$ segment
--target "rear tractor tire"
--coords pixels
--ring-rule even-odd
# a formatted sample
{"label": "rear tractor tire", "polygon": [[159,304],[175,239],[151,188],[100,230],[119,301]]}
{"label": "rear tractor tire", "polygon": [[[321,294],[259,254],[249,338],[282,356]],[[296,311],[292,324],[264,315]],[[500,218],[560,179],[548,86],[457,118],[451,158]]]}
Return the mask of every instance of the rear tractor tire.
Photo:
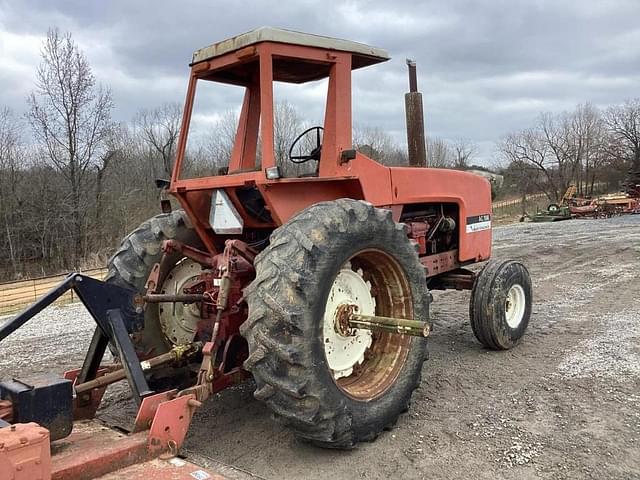
{"label": "rear tractor tire", "polygon": [[[156,215],[142,224],[122,240],[121,245],[109,261],[106,282],[132,289],[141,294],[145,294],[145,284],[154,265],[162,260],[163,254],[161,249],[163,240],[175,239],[187,244],[199,247],[201,243],[198,236],[183,210],[177,210],[170,213]],[[144,330],[132,337],[138,354],[142,356],[154,356],[164,353],[170,349],[173,343],[188,343],[181,340],[190,333],[177,327],[198,320],[191,317],[188,308],[182,304],[169,305],[161,304],[149,304],[145,310]],[[179,287],[175,277],[179,274],[181,282],[200,273],[201,268],[194,263],[183,259],[178,253],[165,259],[174,268],[166,268],[167,274],[158,280],[162,289],[169,285],[175,288]],[[172,335],[177,341],[171,340]]]}
{"label": "rear tractor tire", "polygon": [[352,330],[349,335],[339,332],[336,323],[337,315],[343,305],[356,305],[361,313],[403,318],[428,319],[429,302],[424,271],[402,225],[393,222],[390,211],[378,209],[365,202],[347,199],[317,203],[303,211],[272,233],[269,246],[255,258],[256,278],[245,291],[250,314],[240,329],[248,341],[250,354],[244,366],[253,373],[257,387],[254,397],[266,403],[277,419],[292,429],[297,436],[324,447],[349,449],[359,442],[374,440],[381,431],[392,427],[400,414],[407,409],[413,391],[419,384],[426,353],[426,339],[359,329]]}
{"label": "rear tractor tire", "polygon": [[490,260],[484,267],[476,278],[472,291],[470,303],[470,321],[473,332],[479,342],[488,348],[495,350],[507,350],[512,348],[520,341],[526,330],[530,319],[532,307],[532,286],[528,270],[521,262],[511,261]]}

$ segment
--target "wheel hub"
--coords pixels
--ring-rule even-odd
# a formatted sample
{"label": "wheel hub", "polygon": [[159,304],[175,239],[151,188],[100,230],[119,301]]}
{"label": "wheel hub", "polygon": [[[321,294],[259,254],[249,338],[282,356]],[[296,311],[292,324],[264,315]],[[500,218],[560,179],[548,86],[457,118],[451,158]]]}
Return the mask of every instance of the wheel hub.
{"label": "wheel hub", "polygon": [[523,288],[519,284],[515,284],[508,290],[505,302],[505,319],[510,328],[517,328],[520,324],[524,316],[526,304],[526,296]]}
{"label": "wheel hub", "polygon": [[[161,303],[158,305],[159,311],[159,318],[162,330],[168,340],[173,344],[177,345],[189,343],[194,340],[197,330],[197,324],[201,318],[199,304],[197,303],[188,304],[178,303]],[[182,294],[185,287],[199,276],[201,272],[201,266],[197,263],[189,259],[182,259],[171,271],[163,283],[161,291],[164,294]]]}
{"label": "wheel hub", "polygon": [[375,300],[371,294],[371,284],[363,278],[363,270],[353,271],[349,261],[341,269],[335,279],[329,294],[325,308],[323,330],[324,348],[328,364],[335,379],[347,377],[353,373],[353,368],[364,361],[366,352],[372,344],[372,332],[362,329],[351,329],[344,320],[351,311],[367,315],[375,315]]}
{"label": "wheel hub", "polygon": [[358,312],[358,306],[350,304],[341,304],[337,309],[335,315],[335,321],[334,328],[340,335],[345,337],[355,335],[355,330],[349,326],[349,321],[350,315]]}

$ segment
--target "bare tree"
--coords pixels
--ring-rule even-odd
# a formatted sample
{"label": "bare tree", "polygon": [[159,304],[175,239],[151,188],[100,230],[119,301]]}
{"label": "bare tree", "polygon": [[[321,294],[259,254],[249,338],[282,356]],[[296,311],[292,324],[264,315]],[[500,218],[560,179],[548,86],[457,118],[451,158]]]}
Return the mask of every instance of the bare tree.
{"label": "bare tree", "polygon": [[288,160],[288,156],[291,145],[296,138],[304,129],[302,120],[298,112],[294,106],[287,101],[275,102],[274,109],[274,153],[277,164],[284,165]]}
{"label": "bare tree", "polygon": [[580,195],[591,194],[595,185],[596,173],[602,166],[605,160],[604,152],[605,132],[600,113],[596,108],[589,104],[578,105],[573,112],[567,112],[557,115],[546,114],[542,115],[539,124],[539,129],[549,149],[550,157],[549,164],[552,169],[557,191],[556,200],[559,200],[561,196],[572,183],[576,185]]}
{"label": "bare tree", "polygon": [[470,162],[475,155],[477,151],[477,146],[471,142],[465,139],[460,139],[455,142],[452,148],[453,152],[453,167],[457,169],[465,169],[469,168]]}
{"label": "bare tree", "polygon": [[550,200],[557,201],[559,194],[559,189],[554,173],[550,150],[543,134],[538,129],[529,129],[524,131],[508,134],[502,141],[499,148],[509,164],[521,170],[525,171],[532,184],[536,186],[537,190],[545,193]]}
{"label": "bare tree", "polygon": [[124,137],[122,133],[123,125],[112,125],[105,139],[105,148],[95,166],[96,170],[95,183],[96,183],[95,192],[95,218],[97,226],[101,224],[101,217],[103,213],[103,190],[104,178],[111,166],[114,160],[123,148],[121,144]]}
{"label": "bare tree", "polygon": [[135,124],[139,129],[143,138],[153,152],[159,156],[161,162],[162,172],[156,172],[156,176],[161,173],[167,177],[171,174],[177,142],[180,131],[182,112],[179,103],[166,103],[158,107],[150,109],[144,109],[139,112],[134,120]]}
{"label": "bare tree", "polygon": [[628,188],[635,188],[635,185],[640,185],[640,97],[627,101],[623,104],[610,107],[607,111],[605,117],[605,122],[610,132],[613,146],[609,151],[613,151],[614,155],[622,158],[628,169],[627,183]]}
{"label": "bare tree", "polygon": [[582,162],[584,154],[592,148],[592,144],[587,141],[587,136],[594,133],[590,111],[582,115],[578,113],[565,113],[560,115],[542,114],[535,127],[507,135],[501,144],[500,149],[507,160],[530,169],[531,181],[540,191],[544,192],[551,201],[558,201],[571,183],[576,181],[580,176]]}
{"label": "bare tree", "polygon": [[[274,105],[274,154],[276,163],[280,168],[281,174],[285,177],[298,175],[315,171],[316,166],[314,162],[309,162],[305,165],[296,165],[289,161],[289,150],[293,142],[307,127],[294,106],[285,100]],[[198,157],[204,157],[197,163],[202,163],[205,168],[216,171],[220,168],[228,166],[234,144],[238,123],[238,115],[233,111],[228,111],[217,120],[208,135],[200,140],[190,152],[192,160]],[[310,146],[305,143],[305,137],[301,141],[301,148],[304,149]],[[260,139],[258,139],[258,162],[261,155]],[[305,150],[310,151],[312,147]]]}
{"label": "bare tree", "polygon": [[[289,153],[295,139],[312,125],[308,120],[304,120],[294,105],[287,101],[277,101],[274,107],[274,153],[277,165],[279,166],[281,174],[285,177],[296,177],[307,174],[313,174],[317,169],[319,163],[313,160],[299,164],[292,163],[289,158]],[[298,152],[293,152],[294,155],[299,154],[308,154],[315,148],[317,140],[316,131],[313,131],[301,138],[297,148]]]}
{"label": "bare tree", "polygon": [[0,165],[3,165],[12,158],[19,143],[19,121],[15,116],[11,109],[5,107],[0,109],[0,161]]}
{"label": "bare tree", "polygon": [[453,164],[453,153],[449,144],[444,139],[437,137],[427,139],[427,161],[429,167],[438,168],[450,168]]}
{"label": "bare tree", "polygon": [[515,160],[510,162],[506,168],[502,168],[500,172],[504,179],[504,182],[512,193],[519,193],[521,202],[522,215],[526,214],[527,204],[527,195],[535,191],[539,191],[536,181],[538,180],[539,173],[529,164],[523,161]]}
{"label": "bare tree", "polygon": [[198,165],[202,168],[204,168],[211,174],[216,174],[220,169],[228,166],[230,161],[235,139],[239,118],[236,112],[230,110],[221,115],[209,131],[204,138],[200,138],[195,150],[190,147],[188,154],[193,159],[199,159]]}
{"label": "bare tree", "polygon": [[19,207],[18,198],[19,178],[21,174],[19,166],[21,162],[22,150],[19,122],[11,110],[5,107],[0,110],[0,213],[4,226],[3,230],[6,235],[6,242],[5,251],[9,253],[9,258],[14,275],[18,275],[17,254],[19,235],[16,231],[16,214]]}
{"label": "bare tree", "polygon": [[32,127],[35,139],[43,150],[47,159],[65,178],[70,190],[70,206],[73,228],[73,266],[79,268],[82,249],[83,229],[82,197],[89,181],[88,171],[101,154],[111,121],[112,99],[109,90],[97,85],[87,59],[74,42],[70,33],[61,35],[56,28],[48,32],[41,51],[42,62],[37,71],[36,80],[36,90],[28,96],[29,111],[27,117]]}
{"label": "bare tree", "polygon": [[592,105],[588,103],[576,107],[575,111],[565,117],[570,122],[569,137],[572,146],[571,151],[573,155],[573,175],[579,195],[589,195],[593,194],[597,174],[607,159],[605,154],[606,134],[605,127],[599,110]]}
{"label": "bare tree", "polygon": [[390,135],[377,127],[355,125],[353,131],[353,144],[354,148],[371,158],[386,165],[406,165],[408,162],[406,153],[402,151]]}

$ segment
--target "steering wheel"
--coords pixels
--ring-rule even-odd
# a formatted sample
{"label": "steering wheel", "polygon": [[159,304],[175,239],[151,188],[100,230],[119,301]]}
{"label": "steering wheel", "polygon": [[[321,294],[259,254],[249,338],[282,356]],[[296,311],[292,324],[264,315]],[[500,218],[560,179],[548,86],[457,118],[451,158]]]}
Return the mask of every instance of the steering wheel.
{"label": "steering wheel", "polygon": [[[321,136],[321,131],[323,131],[323,127],[319,126],[316,126],[309,128],[300,134],[292,143],[289,152],[289,160],[295,164],[301,164],[311,160],[319,161],[322,147]],[[300,141],[303,137],[314,130],[316,131],[315,146],[308,155],[293,155],[294,148]]]}

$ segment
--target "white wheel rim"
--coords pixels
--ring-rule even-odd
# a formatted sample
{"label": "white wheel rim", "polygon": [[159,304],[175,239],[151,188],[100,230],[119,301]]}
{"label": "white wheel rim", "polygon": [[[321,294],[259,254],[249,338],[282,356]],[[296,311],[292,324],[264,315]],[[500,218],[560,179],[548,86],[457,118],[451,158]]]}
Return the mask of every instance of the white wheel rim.
{"label": "white wheel rim", "polygon": [[332,372],[334,379],[346,377],[352,374],[355,366],[361,364],[365,358],[365,353],[372,343],[372,334],[369,330],[359,329],[352,330],[349,335],[341,335],[336,329],[336,317],[341,306],[348,305],[356,305],[358,314],[375,315],[375,300],[371,294],[371,284],[363,278],[363,270],[353,271],[349,261],[340,270],[334,281],[329,294],[325,308],[323,328],[323,342],[328,365]]}
{"label": "white wheel rim", "polygon": [[524,289],[519,284],[515,284],[508,291],[505,303],[505,316],[508,326],[513,329],[517,328],[523,320],[526,304],[526,295]]}

